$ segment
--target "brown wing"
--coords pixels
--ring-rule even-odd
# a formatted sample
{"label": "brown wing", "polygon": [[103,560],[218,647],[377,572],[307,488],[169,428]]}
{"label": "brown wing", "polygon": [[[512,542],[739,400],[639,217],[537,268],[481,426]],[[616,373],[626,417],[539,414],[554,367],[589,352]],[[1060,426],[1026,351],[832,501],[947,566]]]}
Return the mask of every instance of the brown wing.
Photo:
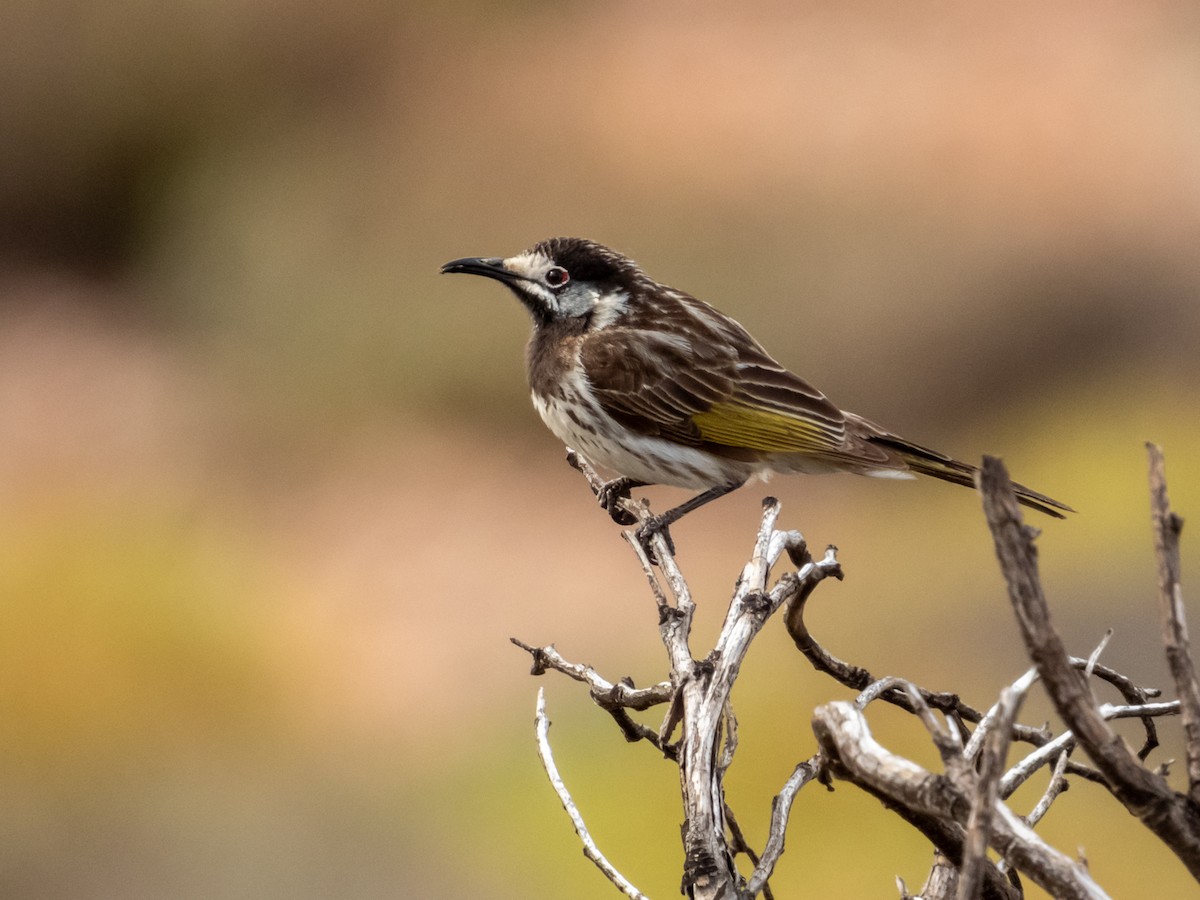
{"label": "brown wing", "polygon": [[693,446],[706,444],[717,453],[723,448],[747,449],[764,453],[792,453],[839,456],[848,452],[845,417],[824,395],[776,362],[738,323],[698,300],[682,294],[660,299],[643,315],[628,314],[625,326],[611,326],[584,337],[579,357],[599,403],[616,421],[641,434],[657,436]]}
{"label": "brown wing", "polygon": [[732,392],[736,358],[727,348],[707,347],[699,350],[689,341],[665,332],[632,328],[609,327],[586,337],[580,346],[580,360],[594,394],[602,408],[619,423],[639,434],[660,437],[691,446],[699,446],[705,440],[691,418],[724,399]]}

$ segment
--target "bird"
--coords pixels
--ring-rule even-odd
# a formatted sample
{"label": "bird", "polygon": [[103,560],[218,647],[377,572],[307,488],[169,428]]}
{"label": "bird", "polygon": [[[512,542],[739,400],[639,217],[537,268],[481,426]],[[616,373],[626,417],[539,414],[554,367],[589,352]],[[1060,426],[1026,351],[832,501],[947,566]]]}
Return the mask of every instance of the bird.
{"label": "bird", "polygon": [[[526,362],[533,405],[548,429],[590,463],[616,474],[597,492],[600,503],[619,524],[630,525],[636,520],[617,502],[638,486],[665,485],[699,491],[690,499],[660,514],[644,518],[636,533],[643,544],[659,533],[686,514],[756,479],[778,474],[850,473],[901,480],[923,475],[974,488],[977,467],[898,436],[860,415],[841,409],[816,388],[778,362],[740,323],[694,296],[654,280],[633,260],[592,240],[554,236],[512,257],[466,257],[445,262],[440,273],[477,275],[500,282],[512,292],[533,318],[533,331],[527,347]],[[1060,519],[1072,508],[1024,485],[1013,485],[1021,504]]]}

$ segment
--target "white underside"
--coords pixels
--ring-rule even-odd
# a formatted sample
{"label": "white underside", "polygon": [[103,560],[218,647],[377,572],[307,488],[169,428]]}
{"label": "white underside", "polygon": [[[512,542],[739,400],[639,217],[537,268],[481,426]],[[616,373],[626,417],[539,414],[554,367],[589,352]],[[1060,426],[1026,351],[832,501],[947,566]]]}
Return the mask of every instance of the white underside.
{"label": "white underside", "polygon": [[598,430],[610,435],[621,435],[619,440],[601,439],[599,435],[579,426],[567,416],[562,406],[554,399],[543,399],[534,394],[532,398],[535,407],[547,427],[568,446],[577,451],[591,463],[623,476],[650,484],[663,484],[700,490],[730,481],[744,480],[754,475],[757,467],[751,464],[726,461],[699,450],[682,446],[657,438],[634,434],[609,417],[594,403],[588,417],[603,422]]}

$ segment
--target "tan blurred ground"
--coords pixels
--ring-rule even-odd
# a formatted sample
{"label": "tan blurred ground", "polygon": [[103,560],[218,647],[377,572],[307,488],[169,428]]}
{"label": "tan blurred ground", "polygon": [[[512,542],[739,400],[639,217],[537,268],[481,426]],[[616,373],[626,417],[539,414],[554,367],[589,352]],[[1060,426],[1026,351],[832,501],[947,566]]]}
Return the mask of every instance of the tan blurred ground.
{"label": "tan blurred ground", "polygon": [[[437,265],[453,256],[509,254],[553,233],[585,234],[630,253],[658,277],[718,304],[841,404],[962,457],[1000,451],[1019,478],[1078,507],[1079,517],[1046,525],[1041,545],[1047,588],[1066,639],[1082,655],[1113,625],[1108,661],[1161,685],[1142,440],[1165,444],[1174,503],[1185,517],[1200,509],[1200,16],[1189,3],[900,6],[873,4],[348,4],[119,1],[101,6],[19,0],[0,34],[0,683],[0,895],[20,898],[611,896],[581,855],[534,759],[530,727],[535,686],[510,634],[643,682],[662,676],[652,605],[632,557],[529,409],[521,368],[524,313],[495,286],[438,278]],[[842,478],[774,481],[787,525],[840,548],[848,581],[820,588],[812,623],[837,653],[876,670],[962,691],[980,705],[1025,666],[974,496],[947,486]],[[560,764],[604,848],[647,893],[674,896],[680,875],[674,772],[642,747],[628,747],[572,684],[547,680]],[[919,885],[928,849],[872,802],[845,789],[801,797],[775,896],[891,897],[894,874]],[[771,795],[812,747],[808,710],[841,691],[817,679],[772,628],[748,664],[738,698],[743,740],[729,788],[743,825],[761,843]],[[1085,849],[1096,877],[1116,896],[1162,896],[1188,896],[1183,869],[1105,795],[1079,784],[1039,828],[1057,847]],[[674,531],[709,635],[750,543],[762,489],[724,499]],[[897,746],[932,757],[919,732],[881,715],[880,731]],[[1196,585],[1200,554],[1184,534],[1185,591]]]}

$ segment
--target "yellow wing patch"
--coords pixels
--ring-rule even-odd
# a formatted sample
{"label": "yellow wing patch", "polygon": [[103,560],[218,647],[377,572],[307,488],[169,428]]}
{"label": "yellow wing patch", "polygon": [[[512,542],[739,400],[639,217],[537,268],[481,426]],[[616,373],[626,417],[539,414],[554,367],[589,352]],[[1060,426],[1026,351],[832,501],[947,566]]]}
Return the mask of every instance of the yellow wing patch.
{"label": "yellow wing patch", "polygon": [[794,416],[736,403],[716,403],[707,411],[695,414],[690,418],[706,441],[732,447],[742,447],[769,453],[808,453],[825,452],[841,446],[841,435],[832,435],[821,424]]}

